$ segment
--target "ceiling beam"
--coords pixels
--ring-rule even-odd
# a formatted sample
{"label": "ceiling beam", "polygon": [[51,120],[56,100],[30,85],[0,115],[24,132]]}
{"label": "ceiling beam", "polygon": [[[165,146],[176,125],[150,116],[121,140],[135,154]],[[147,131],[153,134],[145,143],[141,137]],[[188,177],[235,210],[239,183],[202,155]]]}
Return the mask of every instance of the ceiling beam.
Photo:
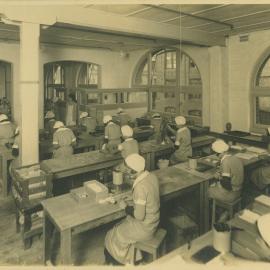
{"label": "ceiling beam", "polygon": [[231,24],[208,18],[199,16],[184,12],[180,11],[174,10],[160,6],[152,5],[147,5],[160,10],[166,11],[180,15],[183,15],[191,17],[198,19],[207,21],[218,24],[224,25],[230,28],[231,29],[233,29],[233,25]]}
{"label": "ceiling beam", "polygon": [[[191,15],[195,15],[200,14],[205,12],[214,10],[222,8],[228,6],[232,5],[230,4],[221,4],[221,5],[205,9],[190,13]],[[186,15],[179,15],[173,18],[161,21],[160,22],[164,23],[168,22],[173,21],[180,18],[186,17]]]}
{"label": "ceiling beam", "polygon": [[209,46],[220,45],[225,47],[225,38],[221,36],[207,33],[202,31],[188,30],[175,25],[158,23],[150,20],[144,20],[139,18],[119,16],[115,14],[98,10],[91,8],[85,8],[81,6],[52,6],[26,6],[8,6],[0,4],[0,13],[5,14],[9,20],[37,23],[47,25],[53,25],[57,22],[76,26],[88,27],[89,30],[117,34],[127,34],[131,36],[138,37],[157,38],[182,41],[200,45]]}
{"label": "ceiling beam", "polygon": [[[270,9],[265,9],[265,10],[254,12],[246,14],[245,14],[238,16],[232,17],[222,20],[222,22],[225,22],[237,19],[240,19],[256,15],[264,13],[266,13],[270,12]],[[198,27],[211,25],[211,23],[207,23],[203,24],[199,24],[194,26],[186,27],[186,28],[190,29],[194,29]]]}
{"label": "ceiling beam", "polygon": [[144,6],[144,7],[137,10],[124,15],[125,16],[127,17],[135,15],[148,10],[152,8],[150,7],[145,7],[147,6],[141,5],[143,6]]}

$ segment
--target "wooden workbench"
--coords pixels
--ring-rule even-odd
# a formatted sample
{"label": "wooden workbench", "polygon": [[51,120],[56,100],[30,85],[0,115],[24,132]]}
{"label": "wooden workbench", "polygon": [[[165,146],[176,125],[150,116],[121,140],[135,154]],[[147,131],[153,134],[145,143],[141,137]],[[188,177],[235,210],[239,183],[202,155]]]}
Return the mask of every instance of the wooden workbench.
{"label": "wooden workbench", "polygon": [[241,136],[236,136],[231,134],[225,133],[226,132],[222,133],[210,132],[211,135],[218,138],[222,139],[227,142],[240,143],[249,145],[263,148],[267,148],[268,142],[264,140],[262,136],[250,135],[239,137]]}
{"label": "wooden workbench", "polygon": [[[140,151],[141,155],[143,155],[146,160],[146,169],[148,170],[152,170],[156,169],[156,160],[159,158],[163,158],[169,156],[175,151],[174,144],[175,143],[171,142],[164,144],[157,144],[155,140],[147,140],[149,141],[142,142],[138,145],[140,145]],[[205,135],[201,136],[199,136],[192,138],[192,149],[203,148],[201,147],[210,146],[215,140],[215,138],[211,136]]]}
{"label": "wooden workbench", "polygon": [[61,179],[70,176],[78,175],[84,173],[112,167],[120,163],[122,159],[120,153],[112,155],[113,154],[108,154],[102,153],[98,150],[94,151],[88,152],[72,155],[69,159],[55,159],[45,160],[41,162],[41,168],[53,174],[53,180]]}
{"label": "wooden workbench", "polygon": [[4,146],[0,146],[0,177],[1,193],[3,197],[7,197],[8,193],[8,188],[9,182],[8,184],[9,175],[8,170],[9,162],[13,159],[14,159],[12,155],[11,150]]}
{"label": "wooden workbench", "polygon": [[[104,140],[104,136],[103,135],[95,136],[83,133],[77,138],[76,146],[75,144],[74,148],[74,152],[76,153],[87,152],[85,151],[96,150],[101,149],[101,145],[102,145]],[[43,140],[39,142],[40,160],[42,160],[52,158],[53,150],[52,140],[47,139],[49,140]]]}
{"label": "wooden workbench", "polygon": [[[51,239],[51,234],[54,226],[60,233],[60,249],[62,264],[72,264],[71,260],[72,250],[71,252],[72,235],[94,228],[106,223],[116,220],[125,216],[124,210],[123,212],[117,204],[103,204],[91,203],[79,204],[68,194],[67,194],[49,199],[42,202],[44,210],[44,224],[43,228],[44,238],[44,264],[50,259],[50,253],[51,249],[50,245]],[[179,196],[192,187],[198,187],[200,190],[200,232],[203,233],[209,229],[208,204],[208,179],[194,176],[174,167],[170,167],[162,170],[158,170],[154,172],[157,175],[160,182],[160,189],[161,203],[172,199]]]}

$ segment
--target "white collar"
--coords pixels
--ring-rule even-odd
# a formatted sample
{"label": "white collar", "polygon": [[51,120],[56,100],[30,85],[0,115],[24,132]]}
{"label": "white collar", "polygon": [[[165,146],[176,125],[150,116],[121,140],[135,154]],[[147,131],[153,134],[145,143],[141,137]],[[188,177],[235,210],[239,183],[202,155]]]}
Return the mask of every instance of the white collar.
{"label": "white collar", "polygon": [[54,117],[53,119],[49,119],[49,121],[55,121]]}
{"label": "white collar", "polygon": [[133,184],[133,190],[135,186],[140,182],[147,176],[149,175],[149,171],[146,170],[144,171],[140,174],[139,175],[135,180]]}
{"label": "white collar", "polygon": [[228,154],[225,154],[221,159],[220,162],[221,162],[226,158],[232,155]]}
{"label": "white collar", "polygon": [[114,124],[111,120],[107,125],[111,125]]}
{"label": "white collar", "polygon": [[176,131],[179,132],[180,132],[188,128],[185,126],[180,128]]}
{"label": "white collar", "polygon": [[134,139],[132,137],[130,138],[125,139],[125,141],[130,141]]}
{"label": "white collar", "polygon": [[2,122],[0,123],[1,125],[10,124],[10,121],[4,121],[6,122]]}
{"label": "white collar", "polygon": [[67,130],[69,129],[65,127],[61,127],[57,129],[56,132]]}

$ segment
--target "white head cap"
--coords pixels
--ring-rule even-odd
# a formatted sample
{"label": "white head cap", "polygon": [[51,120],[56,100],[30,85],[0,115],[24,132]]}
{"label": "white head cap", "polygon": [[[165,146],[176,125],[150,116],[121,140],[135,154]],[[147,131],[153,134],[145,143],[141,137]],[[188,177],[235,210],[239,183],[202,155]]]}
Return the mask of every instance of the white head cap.
{"label": "white head cap", "polygon": [[110,115],[105,115],[103,118],[103,123],[105,124],[109,122],[110,121],[112,121],[112,116]]}
{"label": "white head cap", "polygon": [[185,125],[186,123],[186,118],[182,116],[177,116],[176,118],[175,116],[175,121],[177,125]]}
{"label": "white head cap", "polygon": [[56,117],[55,116],[54,112],[51,111],[47,111],[46,116],[45,114],[45,119],[48,119]]}
{"label": "white head cap", "polygon": [[142,172],[145,168],[145,159],[143,157],[136,153],[135,153],[126,157],[125,161],[128,167],[129,167],[135,171],[138,172]]}
{"label": "white head cap", "polygon": [[119,113],[123,112],[124,110],[122,108],[118,108],[117,111]]}
{"label": "white head cap", "polygon": [[53,128],[56,129],[63,127],[64,127],[64,126],[63,122],[59,121],[56,121]]}
{"label": "white head cap", "polygon": [[216,140],[212,145],[212,147],[213,151],[220,154],[225,152],[229,150],[229,145],[224,142],[225,141],[218,139],[220,140]]}
{"label": "white head cap", "polygon": [[126,137],[132,137],[133,135],[133,130],[130,126],[126,125],[125,125],[121,127],[121,131],[123,136]]}
{"label": "white head cap", "polygon": [[88,113],[87,112],[83,112],[80,114],[80,118],[84,118],[88,116]]}
{"label": "white head cap", "polygon": [[0,117],[0,122],[5,121],[3,120],[8,120],[8,119],[7,115],[3,114],[1,114]]}
{"label": "white head cap", "polygon": [[160,114],[158,113],[154,113],[152,116],[152,118],[161,118]]}

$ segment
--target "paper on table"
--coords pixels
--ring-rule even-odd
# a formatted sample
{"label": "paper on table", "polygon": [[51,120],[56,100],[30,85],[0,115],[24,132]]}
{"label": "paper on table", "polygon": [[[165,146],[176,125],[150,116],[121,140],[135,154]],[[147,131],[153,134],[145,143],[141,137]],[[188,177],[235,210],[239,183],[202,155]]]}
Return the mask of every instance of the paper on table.
{"label": "paper on table", "polygon": [[253,152],[258,154],[262,154],[268,152],[264,149],[260,148],[251,146],[252,147],[247,147],[247,151]]}
{"label": "paper on table", "polygon": [[256,201],[263,204],[267,206],[270,206],[270,197],[269,197],[265,195],[261,195],[257,197],[256,196],[255,201]]}
{"label": "paper on table", "polygon": [[89,183],[91,184],[87,184],[87,187],[91,189],[97,193],[102,191],[102,188],[95,183]]}
{"label": "paper on table", "polygon": [[257,155],[254,153],[237,153],[235,156],[239,158],[249,160],[253,158],[257,158]]}
{"label": "paper on table", "polygon": [[241,218],[243,220],[247,221],[248,223],[255,224],[258,219],[261,216],[247,209],[246,208],[240,216],[239,214],[239,218]]}

